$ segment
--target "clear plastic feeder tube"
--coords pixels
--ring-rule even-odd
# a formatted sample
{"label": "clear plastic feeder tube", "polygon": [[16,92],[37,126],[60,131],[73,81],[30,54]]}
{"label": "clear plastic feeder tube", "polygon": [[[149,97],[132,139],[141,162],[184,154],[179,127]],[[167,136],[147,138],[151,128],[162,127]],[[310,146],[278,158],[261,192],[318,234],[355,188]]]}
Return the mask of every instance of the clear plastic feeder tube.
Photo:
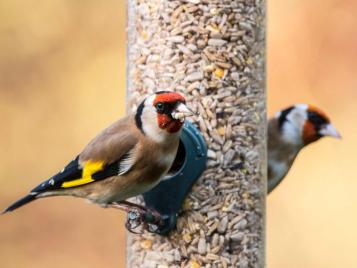
{"label": "clear plastic feeder tube", "polygon": [[138,103],[147,95],[160,90],[180,91],[185,95],[189,106],[198,115],[189,119],[199,128],[204,137],[208,146],[208,159],[207,168],[186,199],[177,223],[177,230],[166,237],[147,233],[139,235],[129,235],[127,247],[127,267],[265,267],[265,226],[266,166],[266,117],[265,72],[265,2],[261,0],[128,0],[127,94],[127,110],[135,109]]}

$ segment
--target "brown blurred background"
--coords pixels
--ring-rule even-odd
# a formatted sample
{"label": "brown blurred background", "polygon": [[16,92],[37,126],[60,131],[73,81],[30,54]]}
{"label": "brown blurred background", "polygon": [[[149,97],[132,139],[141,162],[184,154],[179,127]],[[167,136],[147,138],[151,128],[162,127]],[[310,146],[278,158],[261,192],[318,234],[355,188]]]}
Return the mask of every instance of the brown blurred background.
{"label": "brown blurred background", "polygon": [[[124,113],[125,63],[125,1],[20,0],[1,0],[0,5],[0,152],[0,209],[5,207],[43,179],[57,171],[81,149],[97,132]],[[355,137],[357,112],[357,2],[353,0],[271,0],[268,4],[268,106],[270,115],[282,107],[298,102],[310,102],[326,110],[344,137],[343,142],[325,138],[302,152],[287,179],[267,198],[267,266],[275,268],[357,267],[357,213],[357,179],[355,173],[357,141]],[[0,217],[0,266],[6,268],[21,267],[124,267],[125,255],[125,234],[123,226],[123,213],[99,208],[71,198],[55,198],[34,203],[12,214]]]}

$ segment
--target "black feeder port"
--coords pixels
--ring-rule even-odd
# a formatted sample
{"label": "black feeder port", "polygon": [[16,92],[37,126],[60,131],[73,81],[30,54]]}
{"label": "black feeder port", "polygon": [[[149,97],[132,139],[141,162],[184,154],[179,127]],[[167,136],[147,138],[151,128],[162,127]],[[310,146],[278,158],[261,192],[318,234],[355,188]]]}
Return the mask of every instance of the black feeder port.
{"label": "black feeder port", "polygon": [[153,209],[160,213],[164,221],[163,225],[155,232],[164,236],[172,230],[176,228],[176,221],[184,200],[187,194],[205,169],[207,160],[207,147],[204,139],[197,128],[191,122],[185,122],[182,132],[179,146],[177,154],[173,164],[167,176],[165,176],[159,184],[151,190],[143,195],[146,207]]}

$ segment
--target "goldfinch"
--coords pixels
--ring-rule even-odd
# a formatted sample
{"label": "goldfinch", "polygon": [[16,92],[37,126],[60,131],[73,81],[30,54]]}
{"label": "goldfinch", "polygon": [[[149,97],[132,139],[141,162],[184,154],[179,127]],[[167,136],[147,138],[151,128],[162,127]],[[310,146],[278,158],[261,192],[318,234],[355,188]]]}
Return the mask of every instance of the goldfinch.
{"label": "goldfinch", "polygon": [[7,208],[4,213],[12,211],[36,199],[54,196],[71,196],[83,198],[102,206],[122,209],[128,212],[128,220],[125,226],[130,230],[136,227],[131,225],[143,223],[146,218],[153,217],[152,221],[159,221],[160,217],[155,213],[151,213],[145,208],[125,201],[125,199],[142,194],[154,187],[167,172],[173,163],[178,148],[180,133],[186,116],[190,115],[191,111],[186,106],[184,97],[178,93],[166,91],[159,91],[145,99],[138,107],[135,113],[129,115],[119,120],[104,130],[88,144],[80,154],[65,167],[62,171],[35,187],[30,193]]}
{"label": "goldfinch", "polygon": [[318,108],[305,104],[299,104],[288,108],[277,113],[268,123],[268,193],[270,193],[284,178],[288,172],[301,149],[325,136],[330,136],[336,138],[341,138],[340,134],[332,124],[326,114]]}

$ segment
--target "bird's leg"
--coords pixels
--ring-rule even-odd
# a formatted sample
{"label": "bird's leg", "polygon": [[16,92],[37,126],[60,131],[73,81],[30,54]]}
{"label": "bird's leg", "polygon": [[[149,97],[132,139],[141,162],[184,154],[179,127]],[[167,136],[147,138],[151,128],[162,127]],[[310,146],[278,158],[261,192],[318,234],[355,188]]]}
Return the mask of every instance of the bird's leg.
{"label": "bird's leg", "polygon": [[143,225],[145,230],[149,232],[155,233],[159,228],[159,227],[163,225],[163,220],[161,214],[154,210],[146,208],[146,207],[126,201],[121,201],[120,203],[140,209],[142,211],[141,218],[141,222]]}
{"label": "bird's leg", "polygon": [[122,202],[114,202],[110,203],[107,207],[109,207],[119,209],[124,211],[127,212],[127,219],[125,225],[126,229],[130,232],[135,234],[139,234],[133,231],[133,230],[140,226],[142,223],[142,208],[138,205],[133,206],[128,202],[124,201]]}
{"label": "bird's leg", "polygon": [[145,230],[155,233],[158,229],[163,223],[162,217],[157,211],[151,210],[143,206],[126,201],[121,201],[119,202],[115,202],[108,204],[108,206],[114,208],[123,210],[127,212],[127,220],[125,225],[128,230],[133,233],[136,233],[132,230],[143,224]]}
{"label": "bird's leg", "polygon": [[143,223],[152,224],[160,226],[163,223],[161,215],[157,211],[149,209],[143,206],[126,201],[122,201],[119,203],[128,207],[132,207],[138,209],[138,210],[143,213],[141,214]]}

